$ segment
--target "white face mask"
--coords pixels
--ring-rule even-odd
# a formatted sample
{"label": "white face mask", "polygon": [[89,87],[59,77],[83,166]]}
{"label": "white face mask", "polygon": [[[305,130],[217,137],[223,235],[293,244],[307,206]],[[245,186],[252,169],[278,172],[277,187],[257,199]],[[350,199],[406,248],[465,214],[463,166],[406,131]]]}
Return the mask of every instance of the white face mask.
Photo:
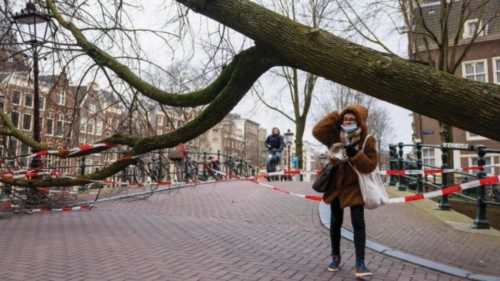
{"label": "white face mask", "polygon": [[341,125],[341,128],[347,133],[351,133],[357,130],[358,126],[357,123],[352,123],[348,125]]}

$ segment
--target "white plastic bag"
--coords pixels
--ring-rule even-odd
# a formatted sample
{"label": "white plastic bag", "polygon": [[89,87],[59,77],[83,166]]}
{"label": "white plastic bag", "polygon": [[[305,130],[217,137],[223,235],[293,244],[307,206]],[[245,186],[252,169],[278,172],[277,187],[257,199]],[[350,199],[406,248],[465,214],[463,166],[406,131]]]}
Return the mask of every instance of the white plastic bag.
{"label": "white plastic bag", "polygon": [[[378,166],[377,166],[375,170],[370,173],[365,174],[359,172],[349,161],[349,163],[358,176],[359,185],[360,187],[364,203],[364,207],[367,209],[374,209],[382,205],[387,203],[389,198],[387,193],[385,189],[385,185],[380,176]],[[366,141],[370,135],[368,135],[365,139],[362,146],[361,151],[364,149]]]}

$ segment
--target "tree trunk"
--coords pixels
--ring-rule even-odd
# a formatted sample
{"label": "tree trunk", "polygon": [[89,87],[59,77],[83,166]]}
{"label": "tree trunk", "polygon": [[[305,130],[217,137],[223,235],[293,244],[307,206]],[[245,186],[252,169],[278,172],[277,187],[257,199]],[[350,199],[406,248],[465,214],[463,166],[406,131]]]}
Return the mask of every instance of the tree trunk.
{"label": "tree trunk", "polygon": [[176,0],[179,2],[255,40],[257,46],[263,45],[272,49],[291,66],[318,75],[380,99],[471,132],[500,141],[500,131],[497,126],[500,122],[500,86],[482,83],[459,78],[416,63],[370,49],[345,40],[319,29],[312,29],[246,0],[220,1],[192,0]]}

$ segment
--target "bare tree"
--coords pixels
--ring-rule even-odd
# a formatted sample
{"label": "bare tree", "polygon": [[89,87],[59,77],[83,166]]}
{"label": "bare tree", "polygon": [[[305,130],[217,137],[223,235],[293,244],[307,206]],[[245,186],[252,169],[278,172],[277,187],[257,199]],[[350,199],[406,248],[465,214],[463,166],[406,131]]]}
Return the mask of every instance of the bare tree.
{"label": "bare tree", "polygon": [[[295,125],[295,136],[296,154],[299,160],[298,166],[299,170],[303,168],[303,138],[306,124],[313,96],[318,78],[318,76],[310,73],[305,73],[295,68],[283,67],[278,70],[271,70],[272,73],[286,83],[285,91],[289,94],[285,101],[281,100],[281,104],[277,105],[267,99],[257,90],[256,93],[259,99],[264,105],[283,116]],[[291,19],[291,20],[301,22],[313,28],[322,28],[327,29],[331,28],[333,21],[325,16],[333,13],[334,1],[328,0],[310,0],[306,1],[296,0],[272,0],[270,1],[260,1],[260,3],[267,6]]]}
{"label": "bare tree", "polygon": [[[429,116],[437,118],[470,131],[495,139],[500,139],[500,133],[496,127],[499,122],[500,87],[457,78],[428,67],[358,45],[335,36],[324,30],[306,26],[275,13],[255,3],[243,0],[226,1],[178,0],[179,4],[204,15],[254,40],[256,45],[238,53],[226,67],[220,70],[219,76],[205,88],[182,94],[168,92],[154,85],[144,78],[139,64],[141,52],[135,52],[132,62],[113,52],[127,52],[130,46],[115,46],[108,41],[104,42],[87,38],[96,32],[106,38],[117,20],[121,19],[122,11],[131,7],[124,0],[111,14],[103,7],[99,11],[105,20],[98,19],[102,25],[100,29],[87,30],[85,21],[72,16],[76,14],[83,16],[95,13],[77,1],[58,1],[46,0],[47,9],[72,41],[72,45],[77,47],[92,60],[100,72],[110,72],[139,94],[162,104],[177,107],[190,107],[205,106],[198,116],[173,132],[157,136],[137,136],[119,133],[101,141],[129,146],[128,156],[95,173],[77,179],[55,178],[31,180],[2,178],[2,182],[20,186],[65,186],[83,184],[91,180],[103,179],[123,169],[134,162],[134,157],[161,148],[171,147],[194,138],[222,120],[250,89],[258,78],[274,66],[286,66],[296,68],[331,80],[372,96]],[[38,150],[47,148],[45,144],[38,143],[25,136],[14,127],[8,117],[2,113],[9,134]],[[120,26],[122,35],[128,38],[134,34]],[[188,12],[183,8],[179,9],[184,15]],[[450,102],[444,109],[441,104]],[[94,17],[83,17],[89,21]],[[88,154],[97,152],[89,149]],[[107,49],[108,44],[113,47]]]}

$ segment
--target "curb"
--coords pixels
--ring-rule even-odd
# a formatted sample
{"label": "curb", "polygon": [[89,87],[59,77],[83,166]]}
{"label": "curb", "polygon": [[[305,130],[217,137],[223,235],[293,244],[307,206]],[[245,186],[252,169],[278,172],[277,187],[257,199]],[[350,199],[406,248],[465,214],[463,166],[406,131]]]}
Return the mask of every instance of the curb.
{"label": "curb", "polygon": [[[471,280],[488,281],[500,281],[500,277],[475,273],[462,269],[426,259],[397,250],[367,239],[366,242],[366,248],[382,254],[415,264],[424,267],[462,278],[466,278]],[[321,223],[326,229],[330,230],[330,207],[322,201],[319,204],[318,211]],[[341,233],[342,237],[353,242],[353,232],[343,227],[342,226]]]}

